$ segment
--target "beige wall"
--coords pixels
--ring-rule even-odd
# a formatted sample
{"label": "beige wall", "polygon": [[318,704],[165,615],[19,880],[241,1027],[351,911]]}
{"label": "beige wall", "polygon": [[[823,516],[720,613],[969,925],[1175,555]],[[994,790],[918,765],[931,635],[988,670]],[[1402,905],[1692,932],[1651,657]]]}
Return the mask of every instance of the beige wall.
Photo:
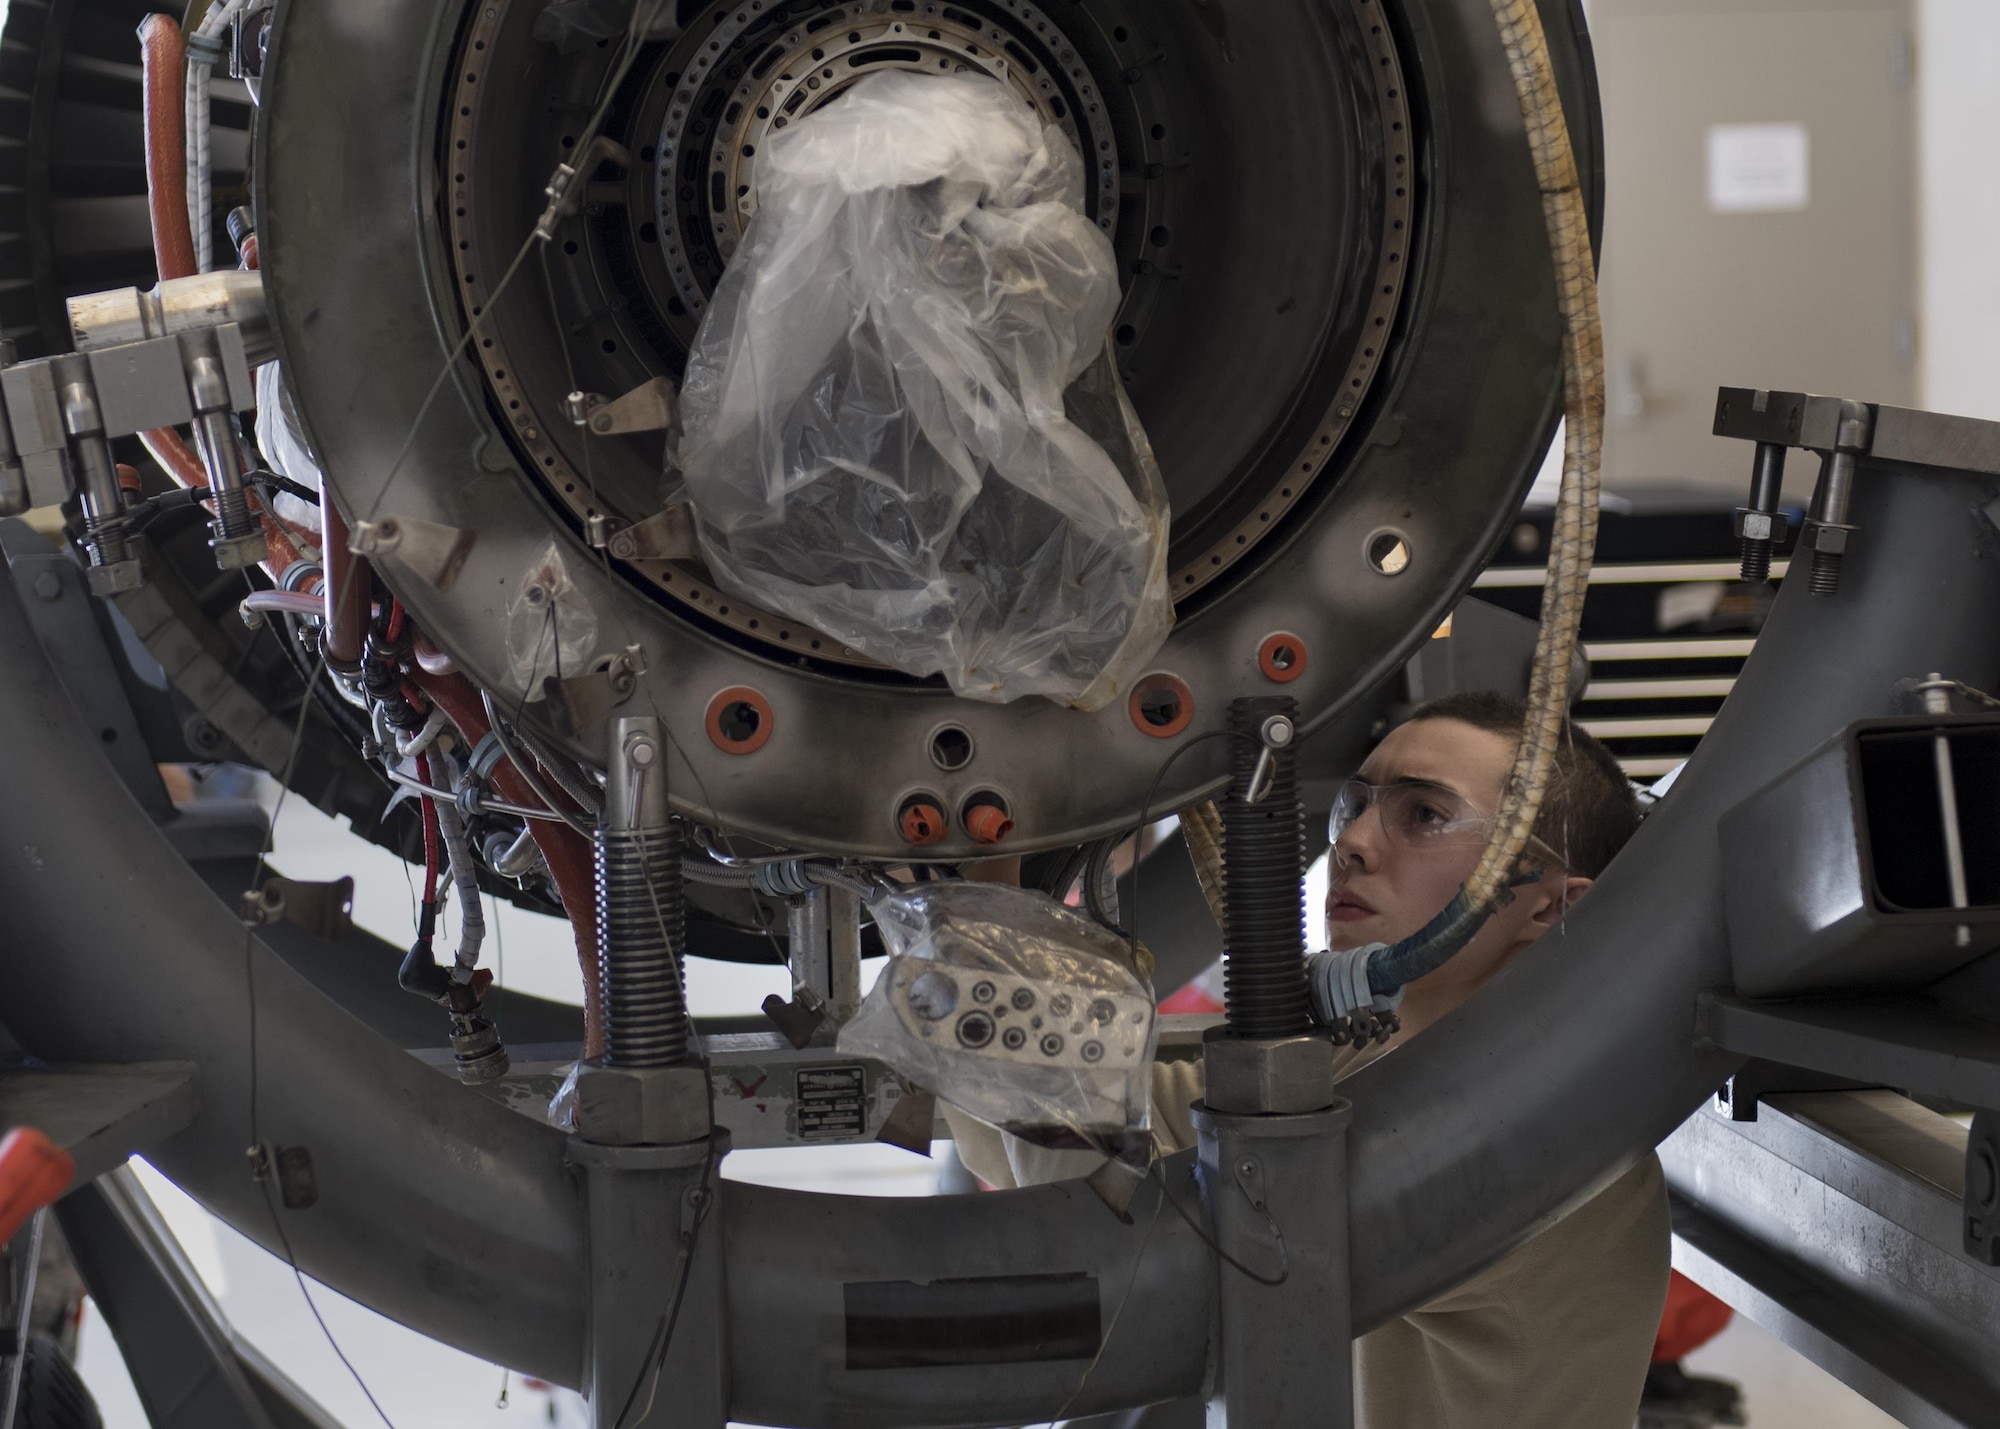
{"label": "beige wall", "polygon": [[[1732,385],[1810,390],[1906,405],[1917,398],[1917,307],[1915,110],[1910,0],[1592,0],[1590,10],[1602,84],[1609,172],[1602,286],[1610,390],[1605,472],[1608,486],[1703,485],[1732,491],[1747,482],[1748,458],[1739,445],[1710,436],[1716,387]],[[1708,134],[1711,125],[1803,123],[1810,137],[1810,200],[1803,212],[1713,212],[1708,187]],[[1998,10],[2000,0],[1963,0]]]}
{"label": "beige wall", "polygon": [[1921,197],[1920,404],[1936,410],[2000,420],[2000,0],[1918,0],[1918,72]]}

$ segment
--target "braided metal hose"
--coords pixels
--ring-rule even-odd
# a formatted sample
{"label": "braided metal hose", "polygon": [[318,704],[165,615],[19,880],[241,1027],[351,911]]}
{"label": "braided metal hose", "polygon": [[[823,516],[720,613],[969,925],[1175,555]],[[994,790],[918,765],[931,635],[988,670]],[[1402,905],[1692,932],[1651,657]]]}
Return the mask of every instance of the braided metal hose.
{"label": "braided metal hose", "polygon": [[[1242,737],[1230,739],[1232,784],[1221,814],[1228,887],[1224,927],[1224,1001],[1228,1029],[1233,1037],[1288,1038],[1310,1031],[1311,1019],[1304,939],[1304,821],[1293,749],[1268,750],[1257,733],[1267,720],[1279,715],[1297,725],[1299,702],[1289,697],[1260,697],[1232,701],[1228,726]],[[1269,782],[1261,792],[1251,788],[1262,763],[1269,759]]]}
{"label": "braided metal hose", "polygon": [[1492,835],[1473,873],[1449,906],[1421,931],[1371,960],[1368,979],[1374,991],[1388,993],[1440,966],[1470,941],[1492,911],[1505,901],[1552,777],[1569,701],[1571,668],[1597,535],[1605,391],[1602,331],[1586,203],[1543,29],[1534,0],[1491,0],[1514,80],[1542,195],[1564,331],[1566,437],[1562,483],[1557,506],[1528,702],[1530,710]]}

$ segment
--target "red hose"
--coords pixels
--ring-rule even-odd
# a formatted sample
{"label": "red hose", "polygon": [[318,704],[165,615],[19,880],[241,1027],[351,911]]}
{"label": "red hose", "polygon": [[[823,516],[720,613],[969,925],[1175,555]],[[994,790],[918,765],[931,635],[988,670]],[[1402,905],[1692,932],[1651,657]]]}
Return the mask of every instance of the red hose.
{"label": "red hose", "polygon": [[325,600],[323,636],[327,662],[344,671],[359,668],[372,604],[370,569],[366,561],[349,551],[350,529],[334,502],[323,480],[320,493],[322,520],[323,593]]}
{"label": "red hose", "polygon": [[159,276],[162,280],[190,276],[196,271],[196,259],[186,198],[184,99],[185,46],[180,26],[166,14],[151,14],[137,29],[143,56],[142,90],[145,125],[144,146],[152,233]]}
{"label": "red hose", "polygon": [[[185,44],[181,28],[170,16],[150,14],[137,30],[142,50],[142,104],[144,115],[144,147],[151,229],[158,276],[162,281],[194,275],[197,266],[186,194],[185,122],[184,118]],[[208,485],[205,468],[176,429],[162,428],[140,433],[141,442],[166,473],[185,489]],[[275,579],[300,558],[295,542],[266,509],[257,511],[268,549],[267,569]]]}
{"label": "red hose", "polygon": [[[589,841],[563,823],[536,819],[529,825],[573,929],[584,988],[585,1037],[583,1055],[587,1058],[602,1056],[605,1046],[601,976],[597,956],[594,857]],[[418,668],[411,672],[411,678],[455,726],[470,750],[489,730],[479,693],[463,675],[434,673]],[[535,806],[540,799],[505,759],[497,763],[491,776],[493,788],[507,802]]]}
{"label": "red hose", "polygon": [[[434,802],[429,795],[420,795],[421,816],[425,869],[422,904],[434,906],[437,901],[441,860],[441,832]],[[418,755],[416,761],[419,779],[426,785],[432,785],[432,768],[428,755]]]}

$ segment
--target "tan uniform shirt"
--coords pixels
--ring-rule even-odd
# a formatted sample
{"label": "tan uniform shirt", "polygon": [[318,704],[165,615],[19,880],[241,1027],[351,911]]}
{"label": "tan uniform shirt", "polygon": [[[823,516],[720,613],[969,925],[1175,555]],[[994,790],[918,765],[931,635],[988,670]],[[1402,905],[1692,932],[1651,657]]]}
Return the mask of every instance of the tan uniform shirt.
{"label": "tan uniform shirt", "polygon": [[[1658,1159],[1649,1153],[1636,1167],[1559,1222],[1457,1288],[1354,1342],[1356,1417],[1360,1429],[1631,1429],[1663,1308],[1669,1272],[1669,1223],[1664,1179]],[[1002,1188],[1088,1175],[1103,1158],[1089,1151],[1051,1151],[1028,1145],[946,1107],[961,1158],[975,1176]],[[1153,1069],[1154,1141],[1163,1155],[1196,1143],[1187,1108],[1201,1094],[1198,1062],[1161,1063]],[[1347,1054],[1346,1076],[1380,1053]]]}

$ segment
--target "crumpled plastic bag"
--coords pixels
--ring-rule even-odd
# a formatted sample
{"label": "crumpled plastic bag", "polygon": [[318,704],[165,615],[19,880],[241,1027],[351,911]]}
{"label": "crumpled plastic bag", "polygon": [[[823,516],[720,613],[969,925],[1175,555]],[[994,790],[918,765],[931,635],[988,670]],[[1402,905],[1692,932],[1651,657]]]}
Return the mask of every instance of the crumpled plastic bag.
{"label": "crumpled plastic bag", "polygon": [[1002,885],[955,881],[921,886],[878,900],[870,910],[892,955],[858,1010],[838,1034],[839,1053],[882,1061],[906,1082],[926,1088],[978,1119],[1041,1146],[1091,1148],[1116,1156],[1143,1140],[1150,1123],[1150,1072],[1156,1041],[1155,1001],[1149,981],[1134,970],[1122,938],[1039,892]]}
{"label": "crumpled plastic bag", "polygon": [[814,626],[867,656],[914,675],[942,674],[957,694],[1000,702],[1032,694],[1091,710],[1121,695],[1162,644],[1173,621],[1167,586],[1168,503],[1150,447],[1104,347],[1120,294],[1112,244],[1083,214],[1083,166],[1070,142],[997,80],[891,71],[863,78],[843,97],[770,138],[757,154],[757,210],[715,293],[686,367],[678,455],[705,559],[718,584],[740,597]]}

